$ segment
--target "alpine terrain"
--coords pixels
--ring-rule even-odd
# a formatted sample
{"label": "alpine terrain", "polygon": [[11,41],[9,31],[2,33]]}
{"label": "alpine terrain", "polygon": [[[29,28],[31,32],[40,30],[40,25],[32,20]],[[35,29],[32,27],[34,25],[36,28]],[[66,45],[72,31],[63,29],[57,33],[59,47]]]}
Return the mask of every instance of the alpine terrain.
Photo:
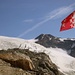
{"label": "alpine terrain", "polygon": [[37,37],[35,38],[39,40],[35,43],[38,43],[46,47],[47,48],[51,48],[49,47],[56,48],[60,48],[64,50],[65,52],[66,50],[68,54],[74,57],[75,57],[75,38],[64,38],[54,37],[53,35],[47,34],[42,34]]}
{"label": "alpine terrain", "polygon": [[0,75],[5,75],[7,72],[7,75],[75,75],[75,56],[74,52],[75,46],[75,40],[73,37],[72,39],[68,38],[63,38],[55,37],[49,34],[42,34],[40,35],[34,39],[28,40],[17,38],[10,37],[0,36]]}

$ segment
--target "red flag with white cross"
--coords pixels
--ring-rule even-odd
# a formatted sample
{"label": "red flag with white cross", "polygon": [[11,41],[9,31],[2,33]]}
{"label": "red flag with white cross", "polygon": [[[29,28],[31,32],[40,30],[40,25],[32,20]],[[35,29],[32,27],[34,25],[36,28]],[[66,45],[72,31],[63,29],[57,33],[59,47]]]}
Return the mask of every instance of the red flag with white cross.
{"label": "red flag with white cross", "polygon": [[62,24],[60,28],[60,31],[62,31],[70,29],[75,28],[75,11],[73,11],[70,15],[65,18],[61,23]]}

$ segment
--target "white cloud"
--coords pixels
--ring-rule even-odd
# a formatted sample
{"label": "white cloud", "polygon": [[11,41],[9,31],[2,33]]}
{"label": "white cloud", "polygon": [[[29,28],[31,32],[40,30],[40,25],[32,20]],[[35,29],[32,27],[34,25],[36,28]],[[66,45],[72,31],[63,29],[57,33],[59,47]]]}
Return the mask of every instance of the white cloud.
{"label": "white cloud", "polygon": [[33,19],[27,19],[22,22],[28,23],[33,22]]}
{"label": "white cloud", "polygon": [[75,4],[75,3],[72,4],[68,6],[64,7],[63,7],[56,9],[51,12],[46,16],[45,17],[45,18],[49,18],[52,17],[52,19],[56,19],[61,17],[67,14],[72,12],[73,11],[75,7],[74,8]]}
{"label": "white cloud", "polygon": [[62,7],[57,9],[56,9],[49,13],[46,17],[47,18],[48,18],[52,17],[52,19],[56,19],[61,17],[65,15],[66,14],[70,13],[73,9],[73,7]]}
{"label": "white cloud", "polygon": [[50,19],[45,19],[47,20],[44,20],[38,23],[31,28],[30,28],[22,33],[23,34],[21,34],[17,37],[21,37],[32,31],[43,24],[44,23],[48,21]]}
{"label": "white cloud", "polygon": [[[42,25],[48,21],[52,19],[59,18],[64,15],[70,12],[74,9],[73,7],[75,6],[75,2],[74,4],[72,4],[67,7],[63,7],[56,9],[49,13],[50,14],[46,16],[45,19],[35,25],[31,28],[30,28],[22,33],[23,34],[21,34],[17,37],[21,37],[32,31],[38,27]],[[31,19],[30,21],[32,21]]]}

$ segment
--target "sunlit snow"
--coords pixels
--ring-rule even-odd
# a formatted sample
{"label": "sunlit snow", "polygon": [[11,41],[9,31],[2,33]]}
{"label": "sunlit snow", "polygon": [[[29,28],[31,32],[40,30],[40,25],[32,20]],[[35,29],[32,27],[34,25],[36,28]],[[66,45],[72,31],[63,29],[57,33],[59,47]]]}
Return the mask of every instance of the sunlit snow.
{"label": "sunlit snow", "polygon": [[[32,51],[41,52],[45,52],[48,56],[49,54],[49,56],[53,62],[54,63],[58,66],[58,68],[61,72],[65,73],[68,72],[66,73],[71,72],[69,71],[73,72],[71,71],[75,72],[75,58],[72,57],[67,54],[67,52],[59,48],[46,48],[40,45],[35,43],[36,40],[32,39],[33,40],[26,40],[18,38],[12,38],[8,37],[0,36],[0,50],[4,49],[13,48],[17,48],[28,49]],[[65,74],[67,75],[69,74]]]}

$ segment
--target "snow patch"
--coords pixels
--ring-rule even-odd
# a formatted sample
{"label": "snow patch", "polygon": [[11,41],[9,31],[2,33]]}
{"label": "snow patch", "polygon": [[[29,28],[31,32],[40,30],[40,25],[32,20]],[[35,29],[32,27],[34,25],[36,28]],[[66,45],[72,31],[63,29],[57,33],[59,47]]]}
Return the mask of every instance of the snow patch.
{"label": "snow patch", "polygon": [[27,41],[33,42],[34,42],[34,43],[38,41],[38,39],[30,39]]}
{"label": "snow patch", "polygon": [[72,43],[74,44],[70,47],[73,48],[75,47],[75,43]]}
{"label": "snow patch", "polygon": [[50,41],[52,38],[49,38]]}
{"label": "snow patch", "polygon": [[59,38],[60,41],[65,42],[63,41],[68,39],[66,38]]}

